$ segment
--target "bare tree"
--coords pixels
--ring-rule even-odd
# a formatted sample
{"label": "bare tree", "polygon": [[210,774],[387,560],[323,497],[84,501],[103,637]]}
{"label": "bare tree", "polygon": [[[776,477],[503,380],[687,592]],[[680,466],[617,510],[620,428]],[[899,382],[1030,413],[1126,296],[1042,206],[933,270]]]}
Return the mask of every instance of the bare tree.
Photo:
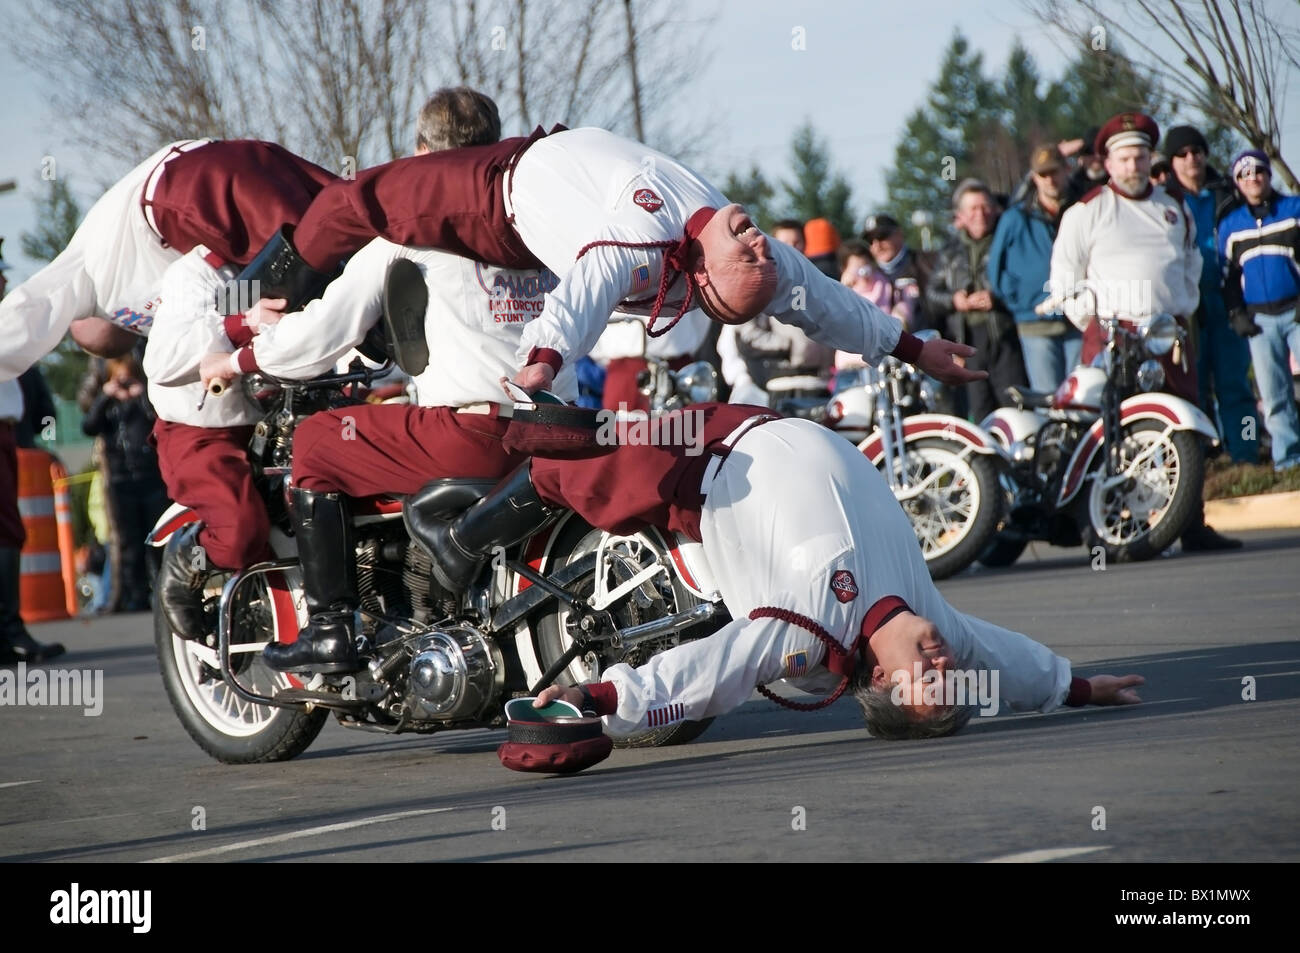
{"label": "bare tree", "polygon": [[1210,121],[1220,123],[1239,133],[1255,148],[1263,150],[1292,191],[1300,190],[1300,182],[1281,154],[1282,113],[1287,78],[1286,65],[1300,66],[1300,19],[1297,4],[1267,3],[1257,0],[1085,0],[1026,0],[1027,6],[1042,20],[1063,30],[1073,38],[1082,37],[1104,45],[1107,30],[1126,38],[1134,48],[1151,48],[1151,37],[1163,35],[1181,59],[1152,59],[1150,65],[1166,90]]}

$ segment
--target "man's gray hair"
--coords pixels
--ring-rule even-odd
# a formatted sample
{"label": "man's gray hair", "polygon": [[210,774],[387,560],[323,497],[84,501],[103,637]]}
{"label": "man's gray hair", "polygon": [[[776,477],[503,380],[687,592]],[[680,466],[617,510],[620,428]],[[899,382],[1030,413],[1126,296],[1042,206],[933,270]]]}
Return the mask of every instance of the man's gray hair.
{"label": "man's gray hair", "polygon": [[852,687],[853,695],[861,708],[868,733],[874,737],[886,740],[915,740],[941,737],[956,732],[968,722],[975,710],[974,706],[952,706],[940,709],[935,717],[922,721],[914,720],[902,706],[893,702],[890,688],[878,689],[873,687],[869,668],[865,668],[855,677]]}
{"label": "man's gray hair", "polygon": [[438,89],[421,109],[417,121],[417,144],[433,152],[454,148],[495,143],[501,138],[501,123],[497,106],[491,98],[469,87],[462,86]]}
{"label": "man's gray hair", "polygon": [[971,192],[978,192],[983,194],[989,199],[990,203],[995,203],[994,195],[990,187],[982,180],[975,178],[967,178],[958,184],[952,198],[952,207],[954,211],[958,210],[962,197]]}

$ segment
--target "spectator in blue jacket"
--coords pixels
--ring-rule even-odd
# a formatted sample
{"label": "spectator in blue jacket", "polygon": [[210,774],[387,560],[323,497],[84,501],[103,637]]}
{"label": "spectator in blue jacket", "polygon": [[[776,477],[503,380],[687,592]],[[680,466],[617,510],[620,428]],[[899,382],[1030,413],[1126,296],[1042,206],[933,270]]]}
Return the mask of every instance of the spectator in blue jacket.
{"label": "spectator in blue jacket", "polygon": [[998,223],[987,263],[989,281],[996,294],[1013,313],[1030,386],[1037,391],[1054,392],[1079,361],[1083,335],[1062,316],[1038,316],[1033,309],[1046,298],[1052,250],[1067,194],[1068,169],[1056,145],[1036,147],[1030,161],[1035,191],[1006,211]]}
{"label": "spectator in blue jacket", "polygon": [[1281,195],[1271,185],[1271,166],[1264,152],[1247,149],[1232,161],[1232,177],[1245,202],[1225,215],[1219,224],[1218,251],[1226,269],[1223,295],[1234,331],[1247,339],[1265,413],[1265,423],[1272,441],[1272,455],[1277,471],[1300,465],[1300,418],[1295,403],[1288,351],[1300,357],[1300,326],[1297,322],[1297,303],[1300,299],[1300,275],[1297,271],[1296,251],[1300,238],[1300,197]]}
{"label": "spectator in blue jacket", "polygon": [[1204,262],[1200,280],[1200,302],[1195,319],[1198,403],[1217,424],[1232,462],[1258,463],[1259,446],[1252,422],[1256,415],[1255,399],[1247,375],[1251,361],[1246,341],[1232,332],[1222,290],[1222,275],[1216,242],[1216,220],[1239,202],[1233,185],[1208,164],[1208,144],[1202,132],[1188,125],[1170,128],[1164,143],[1173,174],[1166,187],[1171,194],[1181,195],[1195,221],[1197,241]]}

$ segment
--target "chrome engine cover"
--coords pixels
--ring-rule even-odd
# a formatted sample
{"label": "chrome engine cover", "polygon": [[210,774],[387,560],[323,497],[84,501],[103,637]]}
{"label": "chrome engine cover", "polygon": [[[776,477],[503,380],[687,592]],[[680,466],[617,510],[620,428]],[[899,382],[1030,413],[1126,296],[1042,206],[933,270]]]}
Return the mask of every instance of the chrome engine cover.
{"label": "chrome engine cover", "polygon": [[408,710],[417,718],[444,721],[480,720],[497,703],[503,691],[505,675],[503,659],[497,646],[474,627],[467,624],[436,628],[419,637],[408,673]]}

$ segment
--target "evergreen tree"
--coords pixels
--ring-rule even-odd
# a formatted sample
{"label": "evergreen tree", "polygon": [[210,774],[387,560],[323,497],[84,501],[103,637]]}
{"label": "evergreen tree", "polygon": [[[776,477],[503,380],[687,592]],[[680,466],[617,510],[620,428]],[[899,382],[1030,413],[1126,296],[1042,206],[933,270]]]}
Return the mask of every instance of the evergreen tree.
{"label": "evergreen tree", "polygon": [[[51,261],[67,247],[81,219],[81,211],[66,179],[56,178],[49,182],[49,189],[45,196],[34,199],[37,215],[37,226],[31,231],[20,234],[20,243],[24,254],[31,258],[46,262]],[[89,355],[80,349],[71,338],[65,336],[53,352],[42,360],[42,370],[52,393],[69,400],[75,399],[78,386],[87,369]]]}
{"label": "evergreen tree", "polygon": [[910,225],[911,213],[922,209],[931,213],[936,223],[948,221],[951,194],[959,180],[973,173],[974,143],[998,122],[996,89],[983,72],[982,54],[972,51],[966,38],[957,30],[945,53],[938,78],[931,86],[924,105],[909,116],[901,139],[896,147],[893,167],[887,173],[888,213],[902,224],[913,244],[918,240]]}
{"label": "evergreen tree", "polygon": [[744,177],[729,172],[723,183],[721,191],[730,201],[743,205],[760,229],[766,230],[777,217],[772,214],[771,203],[776,191],[757,166],[752,164],[748,172]]}
{"label": "evergreen tree", "polygon": [[832,173],[828,148],[824,140],[819,139],[810,122],[805,124],[795,131],[791,146],[791,165],[793,179],[783,183],[788,216],[805,222],[817,218],[827,218],[842,236],[849,236],[854,231],[855,214],[850,204],[851,187],[840,173]]}
{"label": "evergreen tree", "polygon": [[1110,117],[1125,111],[1138,111],[1150,114],[1165,128],[1166,97],[1154,75],[1137,67],[1116,44],[1105,50],[1093,50],[1090,45],[1084,45],[1068,67],[1052,93],[1058,97],[1059,133],[1063,139],[1082,136],[1087,128],[1101,125]]}

